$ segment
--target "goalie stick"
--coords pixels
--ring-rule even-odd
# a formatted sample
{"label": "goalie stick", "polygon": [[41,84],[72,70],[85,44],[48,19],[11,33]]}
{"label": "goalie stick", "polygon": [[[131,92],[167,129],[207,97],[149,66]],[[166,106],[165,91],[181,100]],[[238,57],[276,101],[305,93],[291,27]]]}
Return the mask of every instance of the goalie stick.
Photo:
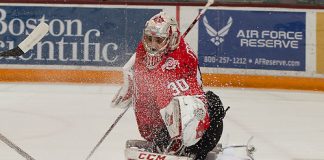
{"label": "goalie stick", "polygon": [[16,151],[16,152],[22,156],[27,160],[36,160],[28,154],[19,147],[12,142],[10,140],[0,133],[0,140]]}
{"label": "goalie stick", "polygon": [[187,29],[183,34],[182,36],[185,37],[186,37],[186,36],[193,27],[198,21],[200,18],[206,11],[214,2],[214,0],[208,0],[207,4],[206,4],[201,12],[199,12],[199,14],[197,16]]}
{"label": "goalie stick", "polygon": [[106,132],[104,135],[99,141],[96,145],[91,151],[87,157],[86,156],[86,160],[89,160],[90,158],[96,150],[108,135],[112,130],[118,122],[120,120],[130,107],[131,106],[131,102],[125,109],[117,118],[114,122]]}
{"label": "goalie stick", "polygon": [[6,51],[0,53],[0,57],[15,56],[20,56],[27,52],[29,50],[45,36],[49,29],[49,27],[46,23],[42,22],[32,31],[32,33],[25,38],[18,46],[10,50]]}
{"label": "goalie stick", "polygon": [[[108,135],[118,122],[126,112],[131,105],[129,104],[124,110],[118,117],[108,130],[106,132],[102,138],[99,141],[86,158],[86,160],[89,160],[96,150]],[[185,37],[193,27],[200,18],[206,11],[214,2],[214,0],[208,0],[208,1],[204,8],[198,15],[187,29],[182,36]]]}

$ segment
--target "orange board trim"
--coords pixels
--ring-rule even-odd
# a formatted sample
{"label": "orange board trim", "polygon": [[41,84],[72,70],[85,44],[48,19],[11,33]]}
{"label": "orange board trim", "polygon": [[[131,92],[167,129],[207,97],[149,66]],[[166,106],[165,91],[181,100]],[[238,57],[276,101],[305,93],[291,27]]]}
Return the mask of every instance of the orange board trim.
{"label": "orange board trim", "polygon": [[[0,81],[5,82],[47,82],[90,83],[109,83],[120,84],[123,80],[123,75],[121,71],[104,71],[82,70],[63,70],[41,69],[0,69]],[[251,75],[227,74],[216,74],[206,73],[202,75],[203,81],[205,86],[216,87],[230,87],[253,88],[285,89],[311,90],[324,91],[324,78],[293,77],[281,76],[273,76]]]}
{"label": "orange board trim", "polygon": [[122,73],[119,71],[104,71],[82,70],[62,70],[42,69],[0,69],[0,81],[11,82],[62,82],[85,83],[120,83],[122,80]]}

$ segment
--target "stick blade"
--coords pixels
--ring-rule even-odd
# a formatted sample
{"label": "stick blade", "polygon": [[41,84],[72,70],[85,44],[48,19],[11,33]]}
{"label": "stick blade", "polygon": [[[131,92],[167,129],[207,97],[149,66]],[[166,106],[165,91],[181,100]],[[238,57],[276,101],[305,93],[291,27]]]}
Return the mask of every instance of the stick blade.
{"label": "stick blade", "polygon": [[10,50],[6,51],[0,53],[0,57],[16,56],[19,56],[24,54],[24,52],[18,47],[16,47]]}
{"label": "stick blade", "polygon": [[24,53],[25,53],[29,50],[45,36],[49,29],[49,27],[46,23],[42,22],[32,31],[32,32],[28,37],[21,42],[18,46],[23,52]]}

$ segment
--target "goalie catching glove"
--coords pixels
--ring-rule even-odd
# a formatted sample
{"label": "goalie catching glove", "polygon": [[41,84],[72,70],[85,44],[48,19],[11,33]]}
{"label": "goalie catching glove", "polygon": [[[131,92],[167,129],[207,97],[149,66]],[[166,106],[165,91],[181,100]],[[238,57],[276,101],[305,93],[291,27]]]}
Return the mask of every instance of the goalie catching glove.
{"label": "goalie catching glove", "polygon": [[133,89],[132,84],[133,86],[132,80],[130,76],[128,76],[127,83],[123,83],[125,84],[119,89],[117,93],[114,97],[111,103],[111,107],[118,108],[125,108],[129,105],[131,104],[132,100],[132,91],[133,93],[132,87]]}
{"label": "goalie catching glove", "polygon": [[200,140],[204,133],[210,126],[209,117],[207,110],[203,101],[204,97],[202,96],[196,95],[194,96],[180,96],[174,97],[172,101],[164,108],[160,110],[160,113],[169,133],[171,139],[181,139],[183,146],[190,146],[196,144]]}
{"label": "goalie catching glove", "polygon": [[124,66],[123,69],[123,73],[124,81],[123,86],[119,89],[117,93],[114,97],[111,103],[111,107],[118,108],[126,108],[132,102],[133,90],[133,66],[135,62],[135,60],[136,52]]}

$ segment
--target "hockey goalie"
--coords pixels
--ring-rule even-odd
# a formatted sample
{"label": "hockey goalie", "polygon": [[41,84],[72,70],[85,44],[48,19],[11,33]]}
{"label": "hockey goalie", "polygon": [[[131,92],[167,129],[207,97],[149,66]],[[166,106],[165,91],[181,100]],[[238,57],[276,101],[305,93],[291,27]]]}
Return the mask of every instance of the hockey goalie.
{"label": "hockey goalie", "polygon": [[121,108],[131,105],[134,107],[138,129],[141,135],[146,140],[128,140],[125,152],[126,159],[158,159],[170,160],[174,159],[193,160],[205,160],[208,153],[215,147],[221,136],[223,128],[224,109],[221,101],[217,95],[210,91],[205,93],[202,87],[201,74],[199,68],[197,57],[181,36],[176,21],[165,13],[161,12],[150,19],[146,22],[142,38],[137,48],[135,53],[123,68],[124,72],[124,84],[112,101],[112,106]]}

